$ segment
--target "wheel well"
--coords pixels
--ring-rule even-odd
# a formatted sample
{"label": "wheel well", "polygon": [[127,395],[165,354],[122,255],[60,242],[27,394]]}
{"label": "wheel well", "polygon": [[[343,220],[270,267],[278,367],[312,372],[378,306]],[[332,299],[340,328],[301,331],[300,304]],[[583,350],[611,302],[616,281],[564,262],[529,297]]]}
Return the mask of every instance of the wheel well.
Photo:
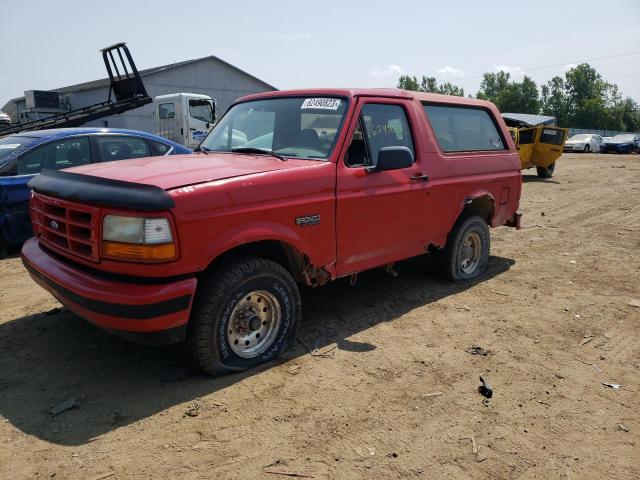
{"label": "wheel well", "polygon": [[495,209],[494,200],[488,195],[483,195],[481,196],[467,199],[461,216],[479,215],[480,217],[484,218],[488,225],[492,225],[491,224]]}
{"label": "wheel well", "polygon": [[264,240],[240,245],[227,251],[213,260],[206,269],[208,270],[223,262],[239,256],[253,256],[267,259],[279,264],[289,272],[298,283],[307,283],[303,272],[308,264],[308,260],[306,256],[300,252],[294,247],[284,242],[273,240]]}

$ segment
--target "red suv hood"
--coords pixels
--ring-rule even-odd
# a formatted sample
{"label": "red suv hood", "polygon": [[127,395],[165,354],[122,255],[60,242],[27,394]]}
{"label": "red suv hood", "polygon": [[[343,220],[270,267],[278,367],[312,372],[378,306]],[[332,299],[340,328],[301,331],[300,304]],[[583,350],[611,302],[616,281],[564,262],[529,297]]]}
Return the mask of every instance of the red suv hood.
{"label": "red suv hood", "polygon": [[255,155],[224,153],[209,153],[208,155],[202,154],[174,155],[91,164],[66,170],[71,172],[118,180],[154,185],[166,190],[178,187],[211,181],[277,170],[288,169],[316,163],[308,160],[291,160],[284,162],[274,157],[266,155]]}

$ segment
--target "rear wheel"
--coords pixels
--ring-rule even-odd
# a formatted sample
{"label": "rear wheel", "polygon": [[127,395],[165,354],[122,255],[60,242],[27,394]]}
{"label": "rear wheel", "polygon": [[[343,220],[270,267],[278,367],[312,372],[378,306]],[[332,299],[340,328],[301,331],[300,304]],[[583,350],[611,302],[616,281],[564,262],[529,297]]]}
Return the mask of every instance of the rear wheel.
{"label": "rear wheel", "polygon": [[487,265],[490,251],[490,236],[487,221],[478,215],[473,215],[460,218],[449,235],[445,248],[434,252],[433,253],[438,269],[442,275],[451,280],[471,280],[481,275]]}
{"label": "rear wheel", "polygon": [[192,363],[209,374],[220,374],[247,369],[275,359],[292,344],[301,314],[300,295],[295,281],[283,267],[273,261],[254,257],[240,257],[216,269],[200,281],[187,333],[187,353]]}
{"label": "rear wheel", "polygon": [[551,178],[554,172],[555,168],[555,162],[546,167],[539,167],[541,166],[536,167],[538,177],[543,178]]}

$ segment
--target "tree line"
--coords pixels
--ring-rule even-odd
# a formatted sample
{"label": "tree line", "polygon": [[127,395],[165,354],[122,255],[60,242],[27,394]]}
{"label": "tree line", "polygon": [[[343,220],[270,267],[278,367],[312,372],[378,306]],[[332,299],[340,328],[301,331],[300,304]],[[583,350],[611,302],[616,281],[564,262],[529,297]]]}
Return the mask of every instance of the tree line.
{"label": "tree line", "polygon": [[[589,64],[583,63],[565,72],[564,77],[556,76],[540,87],[529,77],[525,75],[521,81],[515,81],[508,72],[484,73],[480,88],[474,98],[492,101],[502,112],[512,112],[547,115],[556,117],[559,126],[577,128],[628,131],[640,131],[640,105],[630,97],[623,98],[617,85],[608,82]],[[409,90],[460,96],[465,96],[464,89],[449,82],[439,84],[434,77],[422,76],[420,83],[415,76],[403,75],[398,79],[398,88]]]}

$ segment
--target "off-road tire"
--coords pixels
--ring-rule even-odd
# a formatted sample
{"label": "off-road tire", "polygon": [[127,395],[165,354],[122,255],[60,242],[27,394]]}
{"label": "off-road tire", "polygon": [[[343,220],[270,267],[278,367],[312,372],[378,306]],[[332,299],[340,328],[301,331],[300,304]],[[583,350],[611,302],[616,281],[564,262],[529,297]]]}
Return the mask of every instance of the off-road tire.
{"label": "off-road tire", "polygon": [[[298,288],[292,276],[280,265],[272,261],[255,257],[237,257],[206,273],[199,281],[190,320],[187,329],[186,350],[189,360],[196,366],[208,374],[217,375],[244,370],[275,359],[293,344],[301,315],[301,302]],[[231,317],[235,307],[250,293],[256,291],[267,291],[278,301],[281,314],[278,328],[274,336],[274,340],[264,352],[254,358],[242,358],[233,351],[227,334]]]}
{"label": "off-road tire", "polygon": [[[490,235],[488,226],[485,219],[477,215],[467,215],[459,218],[448,237],[446,246],[442,249],[432,252],[433,260],[438,273],[442,276],[453,281],[471,280],[476,278],[482,274],[485,269],[488,262],[490,251]],[[461,257],[463,250],[463,245],[471,233],[479,240],[480,252],[476,267],[470,272],[465,272],[461,266]]]}
{"label": "off-road tire", "polygon": [[555,162],[546,167],[536,167],[538,177],[543,178],[551,178],[554,172],[555,168]]}

